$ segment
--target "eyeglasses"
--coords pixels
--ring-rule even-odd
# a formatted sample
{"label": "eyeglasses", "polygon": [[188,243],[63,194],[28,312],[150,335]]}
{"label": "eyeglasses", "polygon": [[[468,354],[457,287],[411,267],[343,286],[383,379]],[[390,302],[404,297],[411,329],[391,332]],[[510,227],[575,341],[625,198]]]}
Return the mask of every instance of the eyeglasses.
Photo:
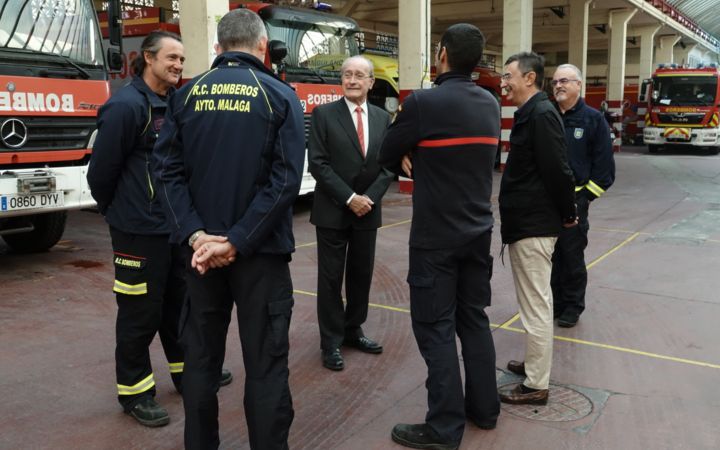
{"label": "eyeglasses", "polygon": [[564,85],[570,82],[578,82],[581,80],[576,79],[560,78],[562,79],[554,80],[556,79],[551,80],[550,84],[554,87],[558,85]]}
{"label": "eyeglasses", "polygon": [[[501,75],[501,80],[506,82],[510,80],[513,76],[513,74],[508,72],[505,73]],[[523,77],[528,74],[535,71],[529,71],[521,73],[522,78]]]}
{"label": "eyeglasses", "polygon": [[373,76],[362,73],[346,72],[342,73],[342,78],[348,80],[350,80],[354,78],[358,81],[363,81],[367,79],[371,79],[372,77]]}

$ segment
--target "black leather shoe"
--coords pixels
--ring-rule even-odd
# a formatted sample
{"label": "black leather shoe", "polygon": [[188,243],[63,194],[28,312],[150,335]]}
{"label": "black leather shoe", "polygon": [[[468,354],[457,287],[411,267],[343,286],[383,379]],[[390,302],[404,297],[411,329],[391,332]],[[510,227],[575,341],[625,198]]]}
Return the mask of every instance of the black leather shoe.
{"label": "black leather shoe", "polygon": [[466,418],[476,426],[483,430],[492,430],[496,428],[497,420],[485,420],[485,421],[477,419],[474,415],[467,411],[466,412]]}
{"label": "black leather shoe", "polygon": [[166,410],[159,405],[152,397],[145,397],[128,412],[126,413],[134,418],[141,424],[148,427],[159,427],[167,425],[169,422],[169,416]]}
{"label": "black leather shoe", "polygon": [[526,376],[524,362],[522,362],[514,360],[510,360],[507,365],[507,369],[511,372],[518,375],[522,376]]}
{"label": "black leather shoe", "polygon": [[522,383],[511,390],[507,391],[501,391],[499,395],[501,402],[511,404],[531,404],[544,405],[548,404],[549,390],[547,389],[538,390],[525,387]]}
{"label": "black leather shoe", "polygon": [[367,337],[363,336],[355,339],[344,339],[343,345],[355,348],[365,353],[378,354],[382,353],[383,349],[381,345]]}
{"label": "black leather shoe", "polygon": [[329,351],[323,350],[322,353],[322,358],[323,366],[331,370],[338,371],[343,370],[344,366],[344,362],[339,350],[340,349],[327,350]]}
{"label": "black leather shoe", "polygon": [[455,450],[459,448],[459,443],[446,442],[442,440],[432,428],[426,424],[397,424],[393,429],[391,435],[393,441],[403,446],[420,449],[439,450]]}
{"label": "black leather shoe", "polygon": [[566,328],[570,328],[575,326],[579,319],[580,314],[574,311],[565,310],[560,316],[558,320],[558,326]]}
{"label": "black leather shoe", "polygon": [[232,373],[228,370],[223,368],[221,374],[220,381],[219,379],[219,383],[220,387],[228,385],[233,381],[233,377]]}

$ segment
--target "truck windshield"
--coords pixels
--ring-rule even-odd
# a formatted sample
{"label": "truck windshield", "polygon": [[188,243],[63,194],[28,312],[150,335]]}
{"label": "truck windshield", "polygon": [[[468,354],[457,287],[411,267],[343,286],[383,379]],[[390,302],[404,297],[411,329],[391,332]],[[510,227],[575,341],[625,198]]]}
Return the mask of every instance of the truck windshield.
{"label": "truck windshield", "polygon": [[70,65],[103,66],[104,62],[96,15],[90,0],[0,0],[0,51],[9,52],[41,54],[63,59]]}
{"label": "truck windshield", "polygon": [[700,105],[709,106],[714,104],[718,80],[716,77],[706,76],[659,76],[653,78],[653,90],[658,92],[656,103],[662,105]]}
{"label": "truck windshield", "polygon": [[339,71],[343,61],[348,57],[358,55],[359,51],[355,35],[358,30],[347,27],[349,24],[335,22],[331,20],[324,22],[311,22],[276,20],[271,19],[266,22],[269,40],[280,40],[286,43],[288,53],[285,59],[286,69],[289,74],[307,71],[318,74],[322,76],[339,77]]}

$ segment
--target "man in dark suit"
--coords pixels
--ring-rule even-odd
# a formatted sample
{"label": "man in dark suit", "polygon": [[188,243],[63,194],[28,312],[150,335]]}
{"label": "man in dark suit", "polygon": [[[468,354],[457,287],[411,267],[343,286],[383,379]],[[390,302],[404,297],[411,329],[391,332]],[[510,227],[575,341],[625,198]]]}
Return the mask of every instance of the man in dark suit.
{"label": "man in dark suit", "polygon": [[[372,279],[377,228],[381,225],[381,200],[393,177],[392,173],[377,164],[377,154],[390,121],[388,113],[367,102],[367,94],[374,82],[372,62],[357,55],[346,60],[341,67],[343,98],[335,102],[318,107],[313,111],[309,147],[309,168],[316,181],[311,221],[316,226],[318,255],[318,318],[321,336],[322,363],[330,370],[343,370],[344,362],[339,349],[341,345],[351,346],[365,352],[377,354],[382,352],[382,346],[365,336],[361,327],[367,317],[370,287]],[[341,292],[345,273],[346,308],[344,307]]]}

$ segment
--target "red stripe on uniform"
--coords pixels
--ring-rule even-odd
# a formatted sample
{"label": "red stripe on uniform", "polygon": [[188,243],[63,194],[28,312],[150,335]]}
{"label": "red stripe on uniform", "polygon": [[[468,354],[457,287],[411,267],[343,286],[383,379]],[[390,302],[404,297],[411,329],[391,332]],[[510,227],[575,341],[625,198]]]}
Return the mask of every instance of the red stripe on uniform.
{"label": "red stripe on uniform", "polygon": [[419,142],[418,147],[438,147],[453,146],[473,144],[479,144],[496,145],[500,142],[498,138],[490,137],[468,137],[464,138],[455,138],[432,140],[424,140]]}
{"label": "red stripe on uniform", "polygon": [[118,252],[113,252],[115,255],[123,257],[127,257],[135,259],[145,260],[146,258],[144,257],[126,254]]}

